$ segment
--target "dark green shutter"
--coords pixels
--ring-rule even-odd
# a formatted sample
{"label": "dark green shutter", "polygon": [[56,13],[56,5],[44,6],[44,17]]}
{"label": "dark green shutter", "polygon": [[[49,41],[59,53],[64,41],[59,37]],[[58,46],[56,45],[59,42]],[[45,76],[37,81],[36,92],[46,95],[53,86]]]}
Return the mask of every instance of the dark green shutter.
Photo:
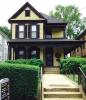
{"label": "dark green shutter", "polygon": [[39,33],[40,29],[40,27],[41,26],[37,25],[37,38],[39,38],[39,37],[40,31]]}
{"label": "dark green shutter", "polygon": [[27,38],[27,25],[24,25],[24,38]]}
{"label": "dark green shutter", "polygon": [[19,25],[16,25],[16,38],[19,38]]}
{"label": "dark green shutter", "polygon": [[28,38],[31,38],[31,25],[28,25]]}

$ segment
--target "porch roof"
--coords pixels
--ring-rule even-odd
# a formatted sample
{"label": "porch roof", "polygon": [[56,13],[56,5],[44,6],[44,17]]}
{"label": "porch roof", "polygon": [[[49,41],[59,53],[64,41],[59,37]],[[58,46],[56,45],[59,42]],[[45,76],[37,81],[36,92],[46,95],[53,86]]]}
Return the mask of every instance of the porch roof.
{"label": "porch roof", "polygon": [[37,46],[42,46],[40,47],[44,46],[43,47],[49,46],[54,47],[59,47],[64,48],[66,55],[68,53],[75,48],[82,45],[85,41],[81,40],[77,40],[65,39],[61,38],[63,39],[23,39],[25,40],[21,39],[13,39],[9,41],[8,40],[8,45],[13,46],[11,47],[20,46],[26,45],[27,47],[27,45],[34,46],[34,45]]}

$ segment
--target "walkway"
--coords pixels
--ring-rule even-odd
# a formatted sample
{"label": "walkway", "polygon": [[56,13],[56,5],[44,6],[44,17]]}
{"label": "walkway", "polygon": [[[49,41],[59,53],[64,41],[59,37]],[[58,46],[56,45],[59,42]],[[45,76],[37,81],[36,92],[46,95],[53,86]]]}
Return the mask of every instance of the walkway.
{"label": "walkway", "polygon": [[80,92],[77,84],[70,80],[65,76],[60,74],[44,74],[42,78],[42,100],[83,100],[82,97],[82,96],[81,92]]}

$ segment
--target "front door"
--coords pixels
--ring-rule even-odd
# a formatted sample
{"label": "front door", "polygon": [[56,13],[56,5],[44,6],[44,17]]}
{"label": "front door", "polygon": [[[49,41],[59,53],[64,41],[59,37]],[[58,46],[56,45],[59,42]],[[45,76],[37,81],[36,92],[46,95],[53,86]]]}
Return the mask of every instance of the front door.
{"label": "front door", "polygon": [[53,64],[53,49],[51,48],[46,48],[45,51],[45,58],[46,66],[51,66],[52,68]]}

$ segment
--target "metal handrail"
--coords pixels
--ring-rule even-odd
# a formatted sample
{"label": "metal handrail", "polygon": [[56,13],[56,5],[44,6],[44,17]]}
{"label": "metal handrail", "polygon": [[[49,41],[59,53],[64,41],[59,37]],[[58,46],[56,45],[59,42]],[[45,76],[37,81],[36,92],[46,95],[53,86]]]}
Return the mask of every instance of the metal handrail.
{"label": "metal handrail", "polygon": [[[84,89],[86,93],[86,75],[82,69],[81,67],[76,67],[73,71],[72,73],[70,71],[65,74],[71,74],[74,76],[74,74],[77,74],[78,75],[78,79],[77,79],[78,84],[82,85],[83,91]],[[71,75],[67,76],[69,77]],[[74,80],[75,78],[72,79]],[[76,81],[76,80],[75,80],[75,81]]]}
{"label": "metal handrail", "polygon": [[79,69],[81,73],[84,77],[86,80],[86,76],[82,69],[79,67]]}

